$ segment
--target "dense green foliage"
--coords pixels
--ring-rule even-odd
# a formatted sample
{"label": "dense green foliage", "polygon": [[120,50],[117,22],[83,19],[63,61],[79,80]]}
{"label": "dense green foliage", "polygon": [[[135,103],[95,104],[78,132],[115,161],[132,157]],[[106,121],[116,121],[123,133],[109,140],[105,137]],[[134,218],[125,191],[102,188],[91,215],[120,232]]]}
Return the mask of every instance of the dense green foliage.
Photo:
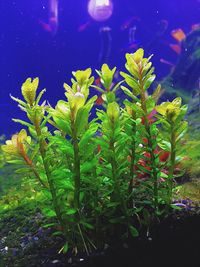
{"label": "dense green foliage", "polygon": [[[178,147],[183,135],[187,128],[187,124],[183,119],[187,107],[181,105],[181,99],[177,98],[172,101],[156,105],[160,90],[159,85],[151,96],[147,94],[147,90],[152,84],[155,78],[154,69],[150,61],[151,57],[145,59],[144,50],[140,49],[133,54],[126,54],[126,67],[127,73],[121,72],[123,80],[113,87],[113,79],[116,69],[110,69],[105,63],[97,73],[100,78],[101,86],[94,85],[94,78],[91,74],[91,69],[81,70],[72,73],[71,85],[64,84],[66,100],[58,100],[55,108],[40,102],[45,90],[37,94],[39,79],[27,79],[22,86],[22,93],[24,100],[12,97],[27,116],[27,122],[17,119],[13,120],[27,127],[30,135],[23,129],[9,140],[2,147],[8,162],[18,166],[17,172],[29,179],[34,177],[34,185],[48,200],[49,206],[43,209],[44,215],[52,218],[56,217],[55,223],[59,223],[59,228],[65,237],[66,243],[63,247],[64,252],[71,248],[75,253],[79,250],[84,250],[89,254],[92,250],[102,246],[109,241],[109,236],[115,233],[116,229],[122,238],[138,236],[137,221],[147,224],[150,217],[153,218],[167,211],[172,207],[172,193],[174,185],[174,174],[178,159]],[[101,110],[94,107],[97,96],[89,97],[91,89],[99,91],[104,102]],[[116,91],[121,88],[127,96],[124,102],[124,108],[120,107],[116,98]],[[95,118],[90,119],[91,112],[96,112]]]}

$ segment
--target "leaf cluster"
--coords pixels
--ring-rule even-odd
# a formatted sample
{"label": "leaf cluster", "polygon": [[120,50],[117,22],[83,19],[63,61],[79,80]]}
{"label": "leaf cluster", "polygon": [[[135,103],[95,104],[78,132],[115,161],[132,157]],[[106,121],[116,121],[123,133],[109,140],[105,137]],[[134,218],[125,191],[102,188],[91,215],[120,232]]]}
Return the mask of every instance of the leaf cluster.
{"label": "leaf cluster", "polygon": [[[173,157],[177,157],[178,145],[187,127],[187,123],[183,119],[186,110],[179,98],[156,107],[156,102],[160,93],[160,86],[158,86],[152,95],[148,95],[147,91],[155,79],[154,69],[150,61],[151,57],[145,59],[143,48],[132,54],[126,54],[126,68],[129,73],[121,72],[123,79],[118,84],[114,85],[113,80],[116,68],[110,69],[105,63],[98,73],[102,87],[93,85],[94,79],[91,69],[81,70],[72,73],[71,85],[64,83],[66,100],[58,100],[56,107],[40,103],[44,90],[37,94],[39,79],[27,79],[22,86],[22,94],[25,101],[12,97],[27,115],[28,121],[13,119],[28,129],[30,137],[24,129],[1,147],[9,157],[8,162],[19,166],[18,172],[35,180],[48,201],[49,206],[43,210],[45,216],[53,218],[59,222],[59,226],[66,239],[66,243],[62,249],[65,253],[69,248],[84,250],[89,254],[92,250],[102,246],[109,241],[111,234],[119,230],[119,235],[123,238],[138,236],[140,230],[135,227],[139,217],[145,226],[150,223],[148,208],[152,213],[152,217],[162,213],[162,204],[171,205],[172,199],[171,195],[173,183],[167,181],[173,181],[176,163]],[[93,88],[101,93],[104,101],[102,110],[95,108],[96,115],[95,119],[90,119],[91,110],[95,107],[96,96],[90,97],[90,92]],[[124,108],[120,107],[116,97],[116,91],[121,88],[127,96],[124,102]],[[161,160],[162,153],[168,153],[165,161]]]}

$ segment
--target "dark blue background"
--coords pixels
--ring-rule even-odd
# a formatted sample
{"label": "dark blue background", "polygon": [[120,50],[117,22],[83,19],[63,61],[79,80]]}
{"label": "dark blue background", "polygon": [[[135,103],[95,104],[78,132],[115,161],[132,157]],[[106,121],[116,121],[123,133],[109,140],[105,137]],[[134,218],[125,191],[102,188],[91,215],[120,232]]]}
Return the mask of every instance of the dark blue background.
{"label": "dark blue background", "polygon": [[[114,4],[114,12],[112,18],[103,23],[93,22],[84,32],[78,32],[78,27],[87,21],[91,20],[87,12],[87,0],[59,0],[59,28],[57,34],[54,36],[44,31],[39,23],[39,20],[47,20],[48,13],[47,7],[48,0],[0,0],[0,115],[0,134],[11,134],[16,132],[21,127],[10,120],[11,118],[24,117],[17,107],[17,104],[10,99],[9,94],[20,97],[20,89],[21,85],[26,78],[39,76],[40,80],[40,88],[47,88],[46,98],[54,105],[59,98],[64,98],[63,82],[70,79],[71,71],[88,67],[99,68],[100,64],[98,60],[101,38],[98,30],[105,25],[111,27],[112,41],[112,48],[110,57],[108,63],[112,66],[123,68],[124,62],[124,54],[120,50],[128,45],[128,31],[121,31],[120,28],[124,22],[133,16],[139,17],[140,21],[135,23],[137,27],[136,38],[139,45],[145,48],[147,54],[154,53],[153,61],[156,67],[156,72],[159,79],[168,73],[170,69],[169,66],[164,65],[159,62],[160,58],[164,58],[175,63],[178,56],[169,48],[169,44],[175,42],[170,35],[171,30],[178,28],[182,28],[185,32],[189,32],[192,24],[196,23],[200,23],[200,2],[197,0],[152,0],[148,1],[136,0],[113,0]],[[163,18],[169,22],[169,27],[161,39],[155,39],[156,32],[158,31],[158,24]]]}

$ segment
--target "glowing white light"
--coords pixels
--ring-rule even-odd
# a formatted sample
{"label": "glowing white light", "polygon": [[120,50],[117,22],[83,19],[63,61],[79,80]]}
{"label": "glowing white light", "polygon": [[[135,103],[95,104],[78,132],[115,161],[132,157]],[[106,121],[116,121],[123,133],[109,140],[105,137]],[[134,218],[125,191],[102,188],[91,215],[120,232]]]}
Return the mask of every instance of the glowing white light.
{"label": "glowing white light", "polygon": [[104,21],[108,19],[109,19],[113,12],[113,5],[112,0],[89,0],[88,5],[88,12],[93,19],[97,21]]}
{"label": "glowing white light", "polygon": [[103,5],[109,6],[109,0],[96,0],[96,6],[105,6]]}

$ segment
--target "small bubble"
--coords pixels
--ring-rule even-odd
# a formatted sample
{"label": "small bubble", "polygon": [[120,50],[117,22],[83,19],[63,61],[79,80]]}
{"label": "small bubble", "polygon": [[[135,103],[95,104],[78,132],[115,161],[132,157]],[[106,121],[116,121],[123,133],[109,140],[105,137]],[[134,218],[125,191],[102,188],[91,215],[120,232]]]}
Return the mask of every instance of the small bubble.
{"label": "small bubble", "polygon": [[54,264],[59,263],[59,260],[53,260],[52,263]]}

